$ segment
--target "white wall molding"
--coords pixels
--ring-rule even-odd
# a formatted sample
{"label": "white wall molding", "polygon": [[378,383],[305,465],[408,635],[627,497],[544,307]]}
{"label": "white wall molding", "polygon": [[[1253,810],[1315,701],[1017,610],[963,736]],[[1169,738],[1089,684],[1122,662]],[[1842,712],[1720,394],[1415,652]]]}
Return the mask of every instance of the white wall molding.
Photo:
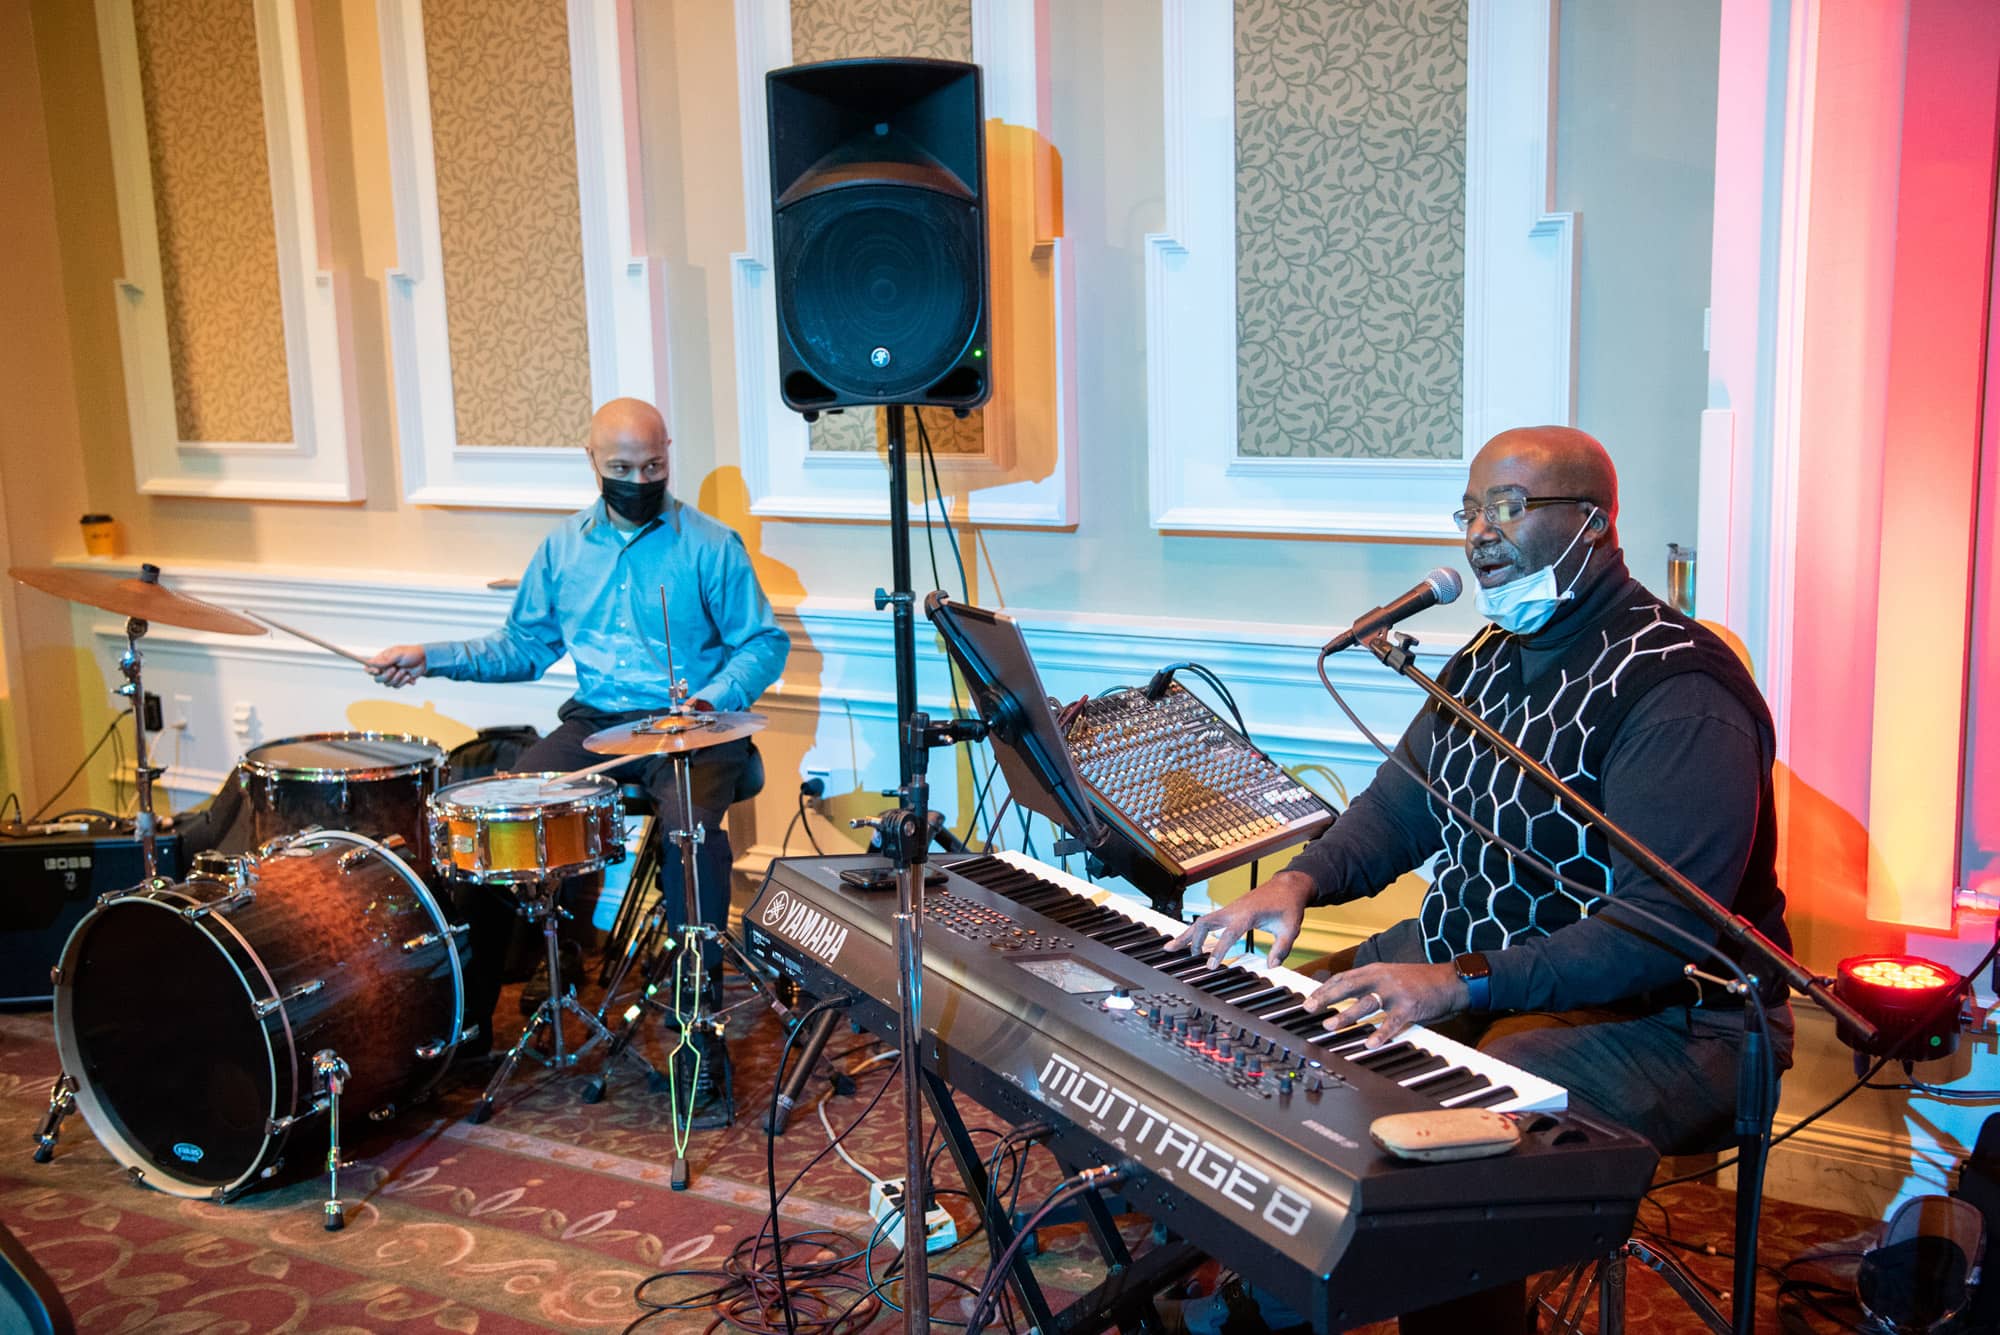
{"label": "white wall molding", "polygon": [[[375,719],[384,705],[399,706],[397,730],[423,731],[424,710],[462,728],[527,723],[547,731],[576,682],[567,658],[539,682],[485,685],[430,679],[397,693],[376,686],[351,663],[281,632],[262,638],[212,634],[155,623],[142,643],[146,689],[160,696],[170,725],[152,743],[168,802],[178,810],[214,793],[246,750],[282,737],[355,728],[354,708]],[[1380,758],[1327,701],[1314,670],[1318,634],[1264,623],[1018,611],[1047,690],[1065,700],[1121,683],[1141,685],[1164,663],[1198,658],[1228,680],[1260,745],[1324,793],[1329,772],[1350,794],[1363,786]],[[756,704],[771,717],[766,750],[801,753],[803,768],[825,770],[831,792],[873,792],[895,784],[897,731],[890,620],[865,599],[807,599],[780,604],[778,617],[794,643],[788,676]],[[502,624],[512,598],[477,581],[359,571],[213,563],[170,568],[166,580],[178,591],[224,606],[265,614],[359,653],[393,642],[424,642],[483,634]],[[1348,653],[1331,661],[1329,674],[1370,727],[1386,739],[1398,736],[1420,702],[1416,692],[1368,656]],[[79,606],[72,614],[75,642],[92,653],[110,706],[125,643],[123,620]],[[938,714],[953,707],[945,661],[935,635],[919,635],[919,701]],[[757,832],[782,831],[793,812],[795,782],[775,772],[758,805]],[[942,777],[934,779],[933,802],[958,826],[970,816],[969,795]],[[1316,929],[1308,944],[1335,950],[1358,936],[1336,924]],[[1441,635],[1421,651],[1433,673],[1463,638]],[[760,871],[773,850],[754,842],[739,850],[739,871]],[[74,568],[127,574],[118,562],[78,561]],[[603,920],[616,896],[609,889],[596,914]]]}
{"label": "white wall molding", "polygon": [[[386,273],[398,433],[405,498],[420,504],[569,510],[595,498],[575,440],[504,446],[459,440],[456,421],[421,0],[377,0],[397,241],[397,266]],[[656,402],[672,421],[666,390],[663,268],[646,256],[630,0],[569,0],[568,22],[592,403],[626,395]]]}
{"label": "white wall molding", "polygon": [[1166,227],[1146,238],[1149,457],[1153,524],[1163,530],[1376,536],[1452,540],[1467,458],[1489,435],[1510,426],[1574,419],[1575,312],[1575,218],[1552,210],[1554,0],[1470,0],[1468,17],[1463,434],[1460,457],[1446,460],[1254,459],[1239,457],[1236,308],[1234,7],[1230,0],[1162,0],[1166,137]]}
{"label": "white wall molding", "polygon": [[315,501],[352,501],[364,496],[359,440],[348,427],[349,381],[345,277],[324,265],[298,9],[293,0],[255,0],[254,11],[293,437],[290,442],[192,441],[179,439],[164,283],[136,27],[131,0],[96,0],[96,14],[108,118],[123,270],[114,283],[136,483],[144,494]]}
{"label": "white wall molding", "polygon": [[[773,260],[766,73],[792,64],[790,0],[735,0],[745,248],[731,258],[741,464],[755,514],[798,519],[887,520],[888,489],[885,465],[877,454],[814,452],[805,421],[782,404],[777,367],[778,328]],[[1003,307],[1007,285],[993,284],[996,399],[983,410],[987,450],[980,456],[938,455],[937,466],[957,517],[987,526],[1066,527],[1077,522],[1071,258],[1061,236],[1033,237],[1028,264],[1036,282],[1019,284],[1013,304]],[[972,0],[973,59],[983,67],[990,201],[996,167],[1026,172],[1015,189],[1052,188],[1044,173],[990,149],[996,121],[1046,136],[1043,53],[1048,19],[1047,0]],[[1009,396],[1008,389],[1022,374],[1004,363],[1011,340],[1003,328],[1007,321],[1037,318],[1043,283],[1054,296],[1054,382],[1047,403],[1039,393]],[[1046,475],[1017,481],[1025,461],[1050,456]],[[913,475],[911,516],[921,518],[923,489]],[[917,433],[913,422],[907,431],[913,474],[917,473]],[[1005,244],[1007,235],[989,215],[990,243]],[[996,254],[992,263],[1019,269],[1023,257]]]}
{"label": "white wall molding", "polygon": [[[193,711],[174,773],[191,777],[183,796],[199,795],[207,776],[226,773],[246,747],[286,735],[343,728],[347,704],[362,699],[429,707],[472,727],[515,722],[546,724],[574,688],[573,671],[565,658],[541,682],[485,685],[429,679],[404,693],[385,692],[345,661],[282,633],[260,638],[219,635],[155,624],[144,640],[148,688],[164,698],[189,694]],[[1259,743],[1283,764],[1329,767],[1353,790],[1363,783],[1380,758],[1327,701],[1314,670],[1318,633],[1261,623],[1018,611],[1047,690],[1065,700],[1120,683],[1143,684],[1162,663],[1198,658],[1229,682]],[[861,599],[805,599],[779,605],[779,617],[795,646],[789,674],[757,706],[811,739],[806,764],[832,770],[834,789],[882,787],[895,782],[893,657],[889,617]],[[211,564],[177,567],[166,576],[175,589],[220,605],[265,613],[358,652],[396,641],[428,641],[482,634],[502,624],[512,596],[470,579],[403,578],[379,572]],[[1420,701],[1416,692],[1365,654],[1331,659],[1330,675],[1371,728],[1387,739],[1399,735]],[[75,612],[78,641],[95,651],[109,692],[119,681],[115,661],[124,644],[122,621],[81,607]],[[919,635],[919,697],[933,711],[952,707],[945,661],[934,634]],[[1431,671],[1464,639],[1441,635],[1419,651]],[[244,704],[255,709],[255,728],[240,734],[233,720]],[[120,571],[116,563],[76,562],[79,569]],[[814,677],[802,664],[808,654],[819,661]],[[936,792],[941,808],[952,799],[942,784]]]}

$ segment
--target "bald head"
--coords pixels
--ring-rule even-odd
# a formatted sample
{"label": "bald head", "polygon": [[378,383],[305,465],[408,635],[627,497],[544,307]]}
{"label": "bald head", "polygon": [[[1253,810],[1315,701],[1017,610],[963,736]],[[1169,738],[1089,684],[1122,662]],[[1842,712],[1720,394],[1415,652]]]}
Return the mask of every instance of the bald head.
{"label": "bald head", "polygon": [[592,417],[587,447],[595,460],[600,457],[600,452],[628,440],[654,446],[663,453],[669,442],[663,418],[655,407],[639,399],[626,397],[610,400],[600,407]]}
{"label": "bald head", "polygon": [[1502,480],[1485,482],[1485,486],[1515,483],[1526,486],[1532,495],[1566,495],[1583,497],[1595,502],[1615,524],[1618,506],[1616,473],[1611,458],[1600,442],[1586,432],[1566,426],[1540,426],[1509,429],[1490,438],[1471,465],[1475,493],[1485,489],[1477,484],[1484,476]]}

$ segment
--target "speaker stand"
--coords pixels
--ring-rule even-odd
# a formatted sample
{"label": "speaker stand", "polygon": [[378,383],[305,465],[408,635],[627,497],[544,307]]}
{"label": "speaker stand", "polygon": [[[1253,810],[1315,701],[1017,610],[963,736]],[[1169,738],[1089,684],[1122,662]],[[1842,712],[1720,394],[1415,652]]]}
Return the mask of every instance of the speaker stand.
{"label": "speaker stand", "polygon": [[[885,405],[887,454],[890,477],[889,511],[892,552],[892,590],[876,589],[873,602],[877,610],[892,608],[896,714],[899,727],[917,707],[914,623],[907,474],[907,446],[904,404]],[[912,776],[908,749],[899,747],[899,786],[907,786]]]}

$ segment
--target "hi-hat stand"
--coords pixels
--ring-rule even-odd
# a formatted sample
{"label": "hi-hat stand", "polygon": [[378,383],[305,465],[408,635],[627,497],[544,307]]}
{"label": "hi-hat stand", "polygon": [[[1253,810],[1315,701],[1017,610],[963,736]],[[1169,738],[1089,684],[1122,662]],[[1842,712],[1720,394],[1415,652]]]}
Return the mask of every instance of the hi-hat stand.
{"label": "hi-hat stand", "polygon": [[[666,838],[676,846],[682,873],[682,927],[670,932],[664,893],[635,937],[640,946],[628,949],[608,981],[600,1018],[609,1010],[636,965],[641,982],[638,999],[623,1012],[624,1027],[610,1039],[603,1070],[584,1084],[583,1099],[594,1104],[605,1096],[611,1063],[628,1054],[647,1013],[663,1013],[673,1021],[677,1036],[666,1076],[648,1066],[650,1089],[672,1091],[677,1134],[734,1124],[733,1076],[723,1037],[729,1016],[758,998],[721,1006],[719,973],[710,975],[725,960],[748,978],[781,1015],[788,1012],[722,924],[704,922],[700,905],[699,850],[708,836],[693,803],[692,753],[714,742],[731,740],[761,725],[761,716],[704,712],[690,707],[686,682],[673,678],[668,712],[586,738],[586,749],[636,755],[664,753],[672,767],[677,803]],[[687,1188],[690,1168],[684,1154],[677,1153],[670,1183],[675,1191]],[[702,1076],[717,1095],[716,1111],[703,1116],[697,1109]],[[680,1085],[687,1082],[685,1109]]]}

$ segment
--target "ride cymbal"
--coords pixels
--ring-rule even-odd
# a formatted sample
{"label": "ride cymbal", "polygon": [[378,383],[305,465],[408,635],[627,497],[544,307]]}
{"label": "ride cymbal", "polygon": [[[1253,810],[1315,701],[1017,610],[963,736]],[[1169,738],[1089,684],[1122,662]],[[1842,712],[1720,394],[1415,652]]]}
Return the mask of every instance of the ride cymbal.
{"label": "ride cymbal", "polygon": [[142,566],[139,578],[120,578],[109,574],[56,567],[13,567],[8,572],[13,579],[41,591],[68,600],[130,617],[188,629],[240,635],[265,635],[265,628],[252,619],[158,584],[159,568],[150,564]]}

